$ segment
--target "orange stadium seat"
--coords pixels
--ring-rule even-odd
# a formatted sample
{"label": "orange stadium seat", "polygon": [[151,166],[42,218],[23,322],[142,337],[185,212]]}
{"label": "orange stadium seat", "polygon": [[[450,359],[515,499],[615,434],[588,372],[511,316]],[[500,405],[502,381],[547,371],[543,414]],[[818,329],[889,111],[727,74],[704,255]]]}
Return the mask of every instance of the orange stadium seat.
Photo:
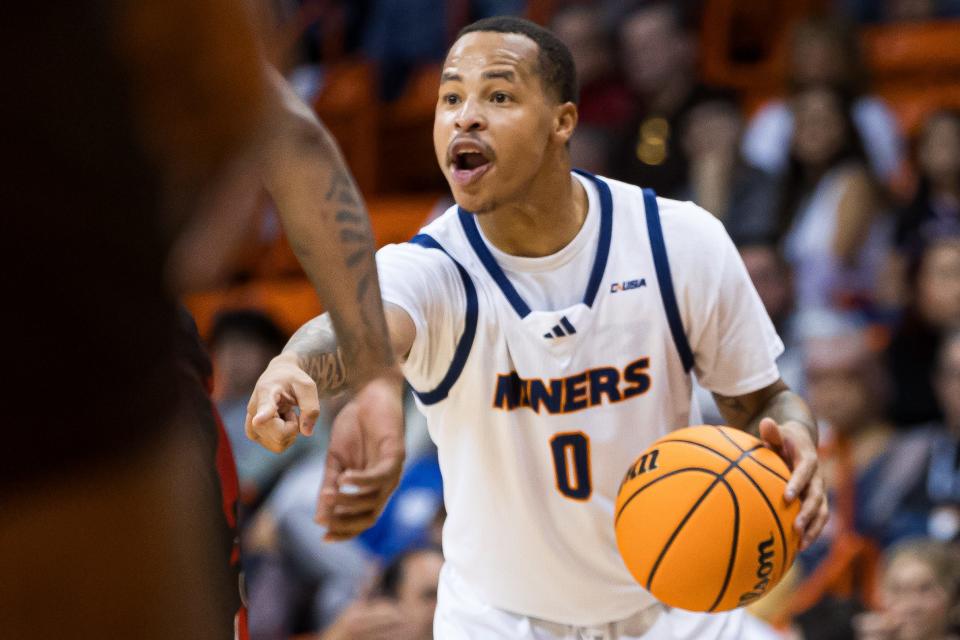
{"label": "orange stadium seat", "polygon": [[386,193],[428,190],[439,191],[445,187],[444,179],[437,165],[432,139],[433,119],[438,97],[439,78],[441,71],[441,64],[426,64],[412,72],[404,93],[395,101],[383,107],[378,144],[378,191]]}
{"label": "orange stadium seat", "polygon": [[941,107],[960,107],[960,21],[937,22],[873,27],[863,30],[863,44],[867,60],[875,76],[873,83],[874,90],[891,104],[905,132],[913,134],[929,113]]}
{"label": "orange stadium seat", "polygon": [[934,81],[913,83],[904,82],[900,83],[885,82],[877,83],[876,92],[890,104],[904,132],[909,136],[916,134],[920,126],[929,114],[938,109],[945,108],[960,109],[960,78],[950,82],[938,82]]}
{"label": "orange stadium seat", "polygon": [[[771,3],[764,0],[707,0],[704,7],[701,41],[701,71],[706,82],[743,90],[745,110],[750,113],[768,99],[782,92],[784,86],[786,35],[791,22],[820,8],[825,4],[819,0],[805,0],[795,3]],[[872,90],[889,101],[904,130],[909,133],[915,130],[930,111],[943,106],[960,106],[960,21],[937,21],[928,23],[887,25],[863,28],[862,41],[866,62],[872,73]]]}
{"label": "orange stadium seat", "polygon": [[337,140],[361,190],[367,193],[375,190],[377,175],[377,144],[379,112],[375,83],[376,71],[372,63],[361,61],[342,61],[328,66],[324,87],[313,106],[320,117]]}
{"label": "orange stadium seat", "polygon": [[[255,271],[256,279],[248,282],[188,296],[185,303],[194,315],[202,335],[208,335],[215,314],[220,310],[239,307],[260,309],[271,315],[286,332],[291,333],[306,321],[322,312],[322,306],[309,282],[303,274],[285,238],[281,237],[261,254]],[[367,202],[375,241],[378,247],[385,244],[405,242],[417,233],[437,204],[441,196],[437,194],[382,196],[369,198]]]}
{"label": "orange stadium seat", "polygon": [[322,308],[310,283],[304,278],[271,280],[263,279],[227,289],[193,294],[186,297],[184,302],[194,316],[201,335],[208,336],[215,316],[221,310],[239,308],[256,308],[269,314],[287,334],[291,334],[306,321],[322,312]]}
{"label": "orange stadium seat", "polygon": [[[421,194],[372,196],[366,198],[374,238],[377,248],[386,244],[405,242],[418,232],[442,197],[439,193],[425,193]],[[303,273],[285,237],[281,234],[260,257],[252,273],[263,278],[303,277]]]}
{"label": "orange stadium seat", "polygon": [[415,235],[424,224],[442,197],[439,193],[418,194],[387,196],[375,196],[368,199],[367,204],[377,247],[387,244],[405,242]]}
{"label": "orange stadium seat", "polygon": [[913,78],[922,77],[936,77],[952,75],[955,82],[960,79],[960,21],[940,21],[927,23],[887,25],[863,29],[862,42],[865,56],[873,72],[880,77],[888,77],[892,75],[909,75]]}
{"label": "orange stadium seat", "polygon": [[703,7],[700,38],[700,66],[704,81],[710,84],[735,88],[750,93],[759,93],[767,97],[779,91],[783,84],[785,49],[787,43],[785,36],[791,23],[821,8],[825,3],[821,0],[798,0],[794,2],[770,2],[766,0],[707,0]]}
{"label": "orange stadium seat", "polygon": [[392,104],[379,104],[376,93],[376,68],[372,62],[353,61],[337,63],[331,66],[324,88],[314,104],[316,111],[338,141],[362,191],[366,194],[442,190],[444,186],[442,175],[436,165],[432,142],[432,125],[439,78],[439,65],[425,65],[414,71],[403,94]]}

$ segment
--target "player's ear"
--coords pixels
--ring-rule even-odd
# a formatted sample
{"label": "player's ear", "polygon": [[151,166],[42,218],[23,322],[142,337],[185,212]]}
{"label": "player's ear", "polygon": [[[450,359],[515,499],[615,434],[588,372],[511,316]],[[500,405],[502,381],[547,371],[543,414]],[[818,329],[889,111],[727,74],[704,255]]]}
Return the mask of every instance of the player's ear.
{"label": "player's ear", "polygon": [[578,113],[577,106],[571,102],[566,102],[558,105],[555,110],[554,129],[554,134],[557,138],[560,144],[566,144],[572,135],[576,127],[578,120]]}

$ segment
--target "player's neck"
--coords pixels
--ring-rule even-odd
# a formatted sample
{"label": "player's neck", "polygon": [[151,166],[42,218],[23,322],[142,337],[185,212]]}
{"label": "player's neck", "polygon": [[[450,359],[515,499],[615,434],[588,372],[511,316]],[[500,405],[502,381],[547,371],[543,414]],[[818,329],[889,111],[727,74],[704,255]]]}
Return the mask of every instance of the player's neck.
{"label": "player's neck", "polygon": [[542,172],[525,193],[523,200],[505,205],[477,217],[477,221],[485,236],[496,248],[507,254],[524,257],[541,257],[551,255],[562,249],[574,239],[585,221],[588,209],[588,199],[584,186],[571,174],[568,161],[561,168]]}

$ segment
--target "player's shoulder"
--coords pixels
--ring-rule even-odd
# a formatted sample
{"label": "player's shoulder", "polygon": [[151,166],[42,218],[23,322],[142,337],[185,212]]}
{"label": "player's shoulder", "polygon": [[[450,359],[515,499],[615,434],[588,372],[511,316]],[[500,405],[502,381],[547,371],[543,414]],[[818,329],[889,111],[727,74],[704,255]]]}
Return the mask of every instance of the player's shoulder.
{"label": "player's shoulder", "polygon": [[[691,201],[682,201],[658,196],[656,200],[661,226],[668,248],[672,242],[690,243],[717,242],[726,237],[726,232],[721,222],[713,215]],[[643,208],[644,191],[641,187],[625,182],[603,177],[604,182],[610,187],[615,212],[626,209]]]}
{"label": "player's shoulder", "polygon": [[698,287],[703,284],[705,275],[719,272],[718,266],[728,258],[732,250],[732,243],[722,222],[706,210],[692,202],[657,197],[657,201],[665,245],[675,278],[692,278],[690,284]]}
{"label": "player's shoulder", "polygon": [[691,201],[681,201],[657,196],[657,201],[661,222],[665,235],[668,239],[672,235],[694,238],[724,236],[726,232],[722,222],[714,215]]}

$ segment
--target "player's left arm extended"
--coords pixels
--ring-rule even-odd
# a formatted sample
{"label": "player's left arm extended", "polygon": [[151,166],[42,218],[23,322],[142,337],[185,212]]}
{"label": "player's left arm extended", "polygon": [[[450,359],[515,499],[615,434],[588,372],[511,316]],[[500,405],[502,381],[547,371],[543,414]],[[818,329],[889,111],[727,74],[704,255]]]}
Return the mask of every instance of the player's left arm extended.
{"label": "player's left arm extended", "polygon": [[772,384],[757,391],[739,396],[725,396],[713,394],[719,408],[727,424],[753,433],[761,437],[768,446],[782,456],[793,471],[784,496],[788,502],[799,496],[803,500],[800,512],[795,522],[796,529],[803,534],[801,548],[806,548],[817,538],[829,516],[824,480],[818,464],[818,438],[816,421],[808,405],[780,379]]}

